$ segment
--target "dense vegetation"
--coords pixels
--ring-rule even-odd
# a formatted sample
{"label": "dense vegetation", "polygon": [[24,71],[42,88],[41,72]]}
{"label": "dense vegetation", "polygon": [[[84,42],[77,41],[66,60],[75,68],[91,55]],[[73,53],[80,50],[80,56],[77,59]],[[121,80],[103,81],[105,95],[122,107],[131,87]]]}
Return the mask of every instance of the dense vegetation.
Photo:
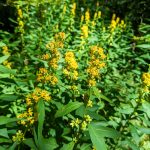
{"label": "dense vegetation", "polygon": [[[23,1],[7,1],[9,8],[12,8],[13,15],[5,9],[1,18],[0,43],[0,145],[0,150],[24,150],[28,149],[35,150],[117,150],[150,150],[150,87],[150,68],[149,64],[150,56],[150,26],[147,19],[146,21],[139,21],[136,19],[130,20],[131,9],[127,14],[121,15],[118,10],[116,15],[114,9],[117,5],[123,6],[126,1],[122,1],[122,5],[116,1],[77,1],[63,0],[49,1],[25,0]],[[148,13],[144,10],[142,13],[146,18]],[[135,20],[140,25],[134,28]],[[10,15],[8,19],[3,16]],[[4,7],[0,7],[1,12]],[[10,24],[7,24],[8,20]]]}

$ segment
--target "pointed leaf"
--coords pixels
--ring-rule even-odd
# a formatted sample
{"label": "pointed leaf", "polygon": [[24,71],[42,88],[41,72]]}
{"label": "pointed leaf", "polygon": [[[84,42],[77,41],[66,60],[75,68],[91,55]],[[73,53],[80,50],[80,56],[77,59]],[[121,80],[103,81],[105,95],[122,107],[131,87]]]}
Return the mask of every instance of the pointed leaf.
{"label": "pointed leaf", "polygon": [[66,115],[75,110],[84,104],[80,102],[71,102],[69,103],[58,110],[55,115],[55,118],[64,116],[65,115]]}
{"label": "pointed leaf", "polygon": [[42,133],[43,127],[45,116],[45,111],[44,104],[43,100],[40,100],[38,103],[37,107],[38,117],[38,138],[39,144],[42,144],[42,141],[41,141],[43,138]]}
{"label": "pointed leaf", "polygon": [[75,143],[73,141],[68,144],[64,144],[62,148],[59,150],[73,150],[74,146]]}
{"label": "pointed leaf", "polygon": [[37,150],[37,148],[32,138],[27,138],[29,139],[25,139],[23,142],[24,144],[35,150]]}
{"label": "pointed leaf", "polygon": [[8,123],[17,121],[19,119],[15,118],[11,118],[3,116],[0,116],[0,125],[8,124]]}
{"label": "pointed leaf", "polygon": [[89,133],[91,138],[91,140],[93,144],[96,148],[96,150],[107,150],[104,138],[103,139],[103,135],[102,137],[101,134],[97,132],[98,131],[94,128],[96,127],[94,127],[90,124],[88,126]]}
{"label": "pointed leaf", "polygon": [[5,55],[5,56],[0,57],[0,65],[2,63],[9,58],[9,55]]}
{"label": "pointed leaf", "polygon": [[0,129],[0,136],[4,136],[3,137],[9,138],[7,130],[7,128],[2,128],[4,129]]}

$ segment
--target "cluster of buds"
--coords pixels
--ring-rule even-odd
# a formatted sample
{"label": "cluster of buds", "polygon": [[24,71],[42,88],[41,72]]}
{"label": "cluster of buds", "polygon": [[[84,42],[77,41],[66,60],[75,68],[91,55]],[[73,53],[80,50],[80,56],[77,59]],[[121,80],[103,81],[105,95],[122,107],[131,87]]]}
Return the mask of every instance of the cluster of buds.
{"label": "cluster of buds", "polygon": [[18,130],[15,136],[12,137],[12,140],[15,142],[23,142],[21,141],[25,140],[23,132],[20,130]]}
{"label": "cluster of buds", "polygon": [[83,131],[87,129],[87,125],[92,121],[91,117],[88,115],[84,115],[83,120],[81,120],[77,118],[71,121],[70,126],[73,128],[75,128],[79,130],[81,129]]}
{"label": "cluster of buds", "polygon": [[[3,46],[2,49],[2,54],[5,56],[10,55],[10,54],[9,50],[7,46]],[[11,62],[8,62],[8,60],[5,60],[3,63],[3,65],[7,67],[7,68],[11,68],[12,64]]]}
{"label": "cluster of buds", "polygon": [[18,5],[17,10],[18,18],[17,16],[18,26],[19,32],[23,34],[24,32],[24,26],[23,15],[22,10]]}
{"label": "cluster of buds", "polygon": [[148,71],[147,73],[143,73],[142,78],[144,87],[143,90],[144,92],[149,93],[150,92],[149,87],[150,89],[150,73]]}

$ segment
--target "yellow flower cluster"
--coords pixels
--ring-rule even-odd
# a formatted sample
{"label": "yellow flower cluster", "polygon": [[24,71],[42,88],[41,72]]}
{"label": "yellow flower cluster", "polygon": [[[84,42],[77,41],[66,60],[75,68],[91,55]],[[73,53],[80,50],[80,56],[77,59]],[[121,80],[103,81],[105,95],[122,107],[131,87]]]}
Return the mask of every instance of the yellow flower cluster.
{"label": "yellow flower cluster", "polygon": [[84,24],[81,28],[82,33],[81,34],[81,38],[88,38],[88,25]]}
{"label": "yellow flower cluster", "polygon": [[75,16],[76,8],[76,3],[73,3],[71,12],[73,16]]}
{"label": "yellow flower cluster", "polygon": [[89,101],[88,99],[87,104],[86,106],[89,107],[93,107],[93,103],[90,99]]}
{"label": "yellow flower cluster", "polygon": [[21,142],[25,139],[24,136],[23,132],[20,130],[18,130],[15,136],[12,137],[12,139],[14,142],[18,141],[16,142]]}
{"label": "yellow flower cluster", "polygon": [[46,45],[46,49],[47,47],[50,51],[50,54],[47,54],[49,53],[43,55],[42,58],[44,60],[50,61],[48,63],[50,68],[57,69],[58,67],[58,62],[60,58],[60,54],[58,50],[59,48],[63,48],[64,46],[63,41],[64,43],[65,37],[65,33],[63,32],[58,32],[60,33],[56,34],[55,33],[54,40],[50,42]]}
{"label": "yellow flower cluster", "polygon": [[28,108],[28,110],[27,111],[23,113],[18,115],[17,118],[21,119],[22,120],[18,121],[18,124],[20,124],[27,127],[33,125],[35,121],[34,117],[33,110],[32,108]]}
{"label": "yellow flower cluster", "polygon": [[37,74],[37,81],[39,82],[46,83],[50,83],[52,85],[56,85],[58,81],[57,77],[53,74],[49,72],[46,68],[39,68],[39,72]]}
{"label": "yellow flower cluster", "polygon": [[7,46],[3,46],[2,49],[3,56],[4,55],[10,55],[9,51]]}
{"label": "yellow flower cluster", "polygon": [[75,128],[80,128],[82,130],[86,130],[87,126],[92,120],[90,116],[88,115],[84,115],[84,116],[82,121],[77,118],[71,121],[70,125],[72,128],[77,127]]}
{"label": "yellow flower cluster", "polygon": [[32,92],[34,93],[32,93],[28,95],[27,94],[26,101],[27,106],[31,106],[35,104],[36,102],[37,104],[39,100],[42,99],[46,101],[50,101],[51,99],[50,93],[48,91],[40,89],[41,88],[34,88],[36,89]]}
{"label": "yellow flower cluster", "polygon": [[18,18],[17,16],[18,26],[19,24],[18,28],[21,33],[24,33],[24,28],[23,15],[22,11],[18,6],[17,10]]}
{"label": "yellow flower cluster", "polygon": [[143,73],[142,77],[144,85],[146,86],[150,86],[150,73]]}
{"label": "yellow flower cluster", "polygon": [[97,11],[99,12],[95,12],[94,15],[94,20],[96,20],[100,18],[101,18],[101,11]]}
{"label": "yellow flower cluster", "polygon": [[[124,23],[124,20],[121,20],[121,22],[120,22],[120,18],[119,17],[116,17],[116,14],[113,14],[113,16],[112,16],[112,20],[111,20],[110,28],[112,33],[116,29],[117,26],[119,26],[120,28],[125,28],[126,27],[126,24]],[[120,23],[119,23],[120,22]]]}
{"label": "yellow flower cluster", "polygon": [[102,61],[106,58],[106,54],[105,56],[103,48],[96,46],[92,46],[90,50],[90,58],[89,65],[87,69],[87,71],[89,78],[88,82],[89,86],[95,86],[96,84],[96,79],[99,77],[99,73],[100,69],[104,67],[105,65],[106,64]]}
{"label": "yellow flower cluster", "polygon": [[[9,51],[7,46],[3,46],[2,49],[2,54],[6,56],[6,55],[10,55]],[[7,67],[7,68],[11,68],[12,64],[11,62],[8,62],[8,60],[5,60],[3,63],[3,65]]]}
{"label": "yellow flower cluster", "polygon": [[85,20],[87,24],[88,24],[88,23],[90,20],[90,15],[89,8],[85,13]]}
{"label": "yellow flower cluster", "polygon": [[42,100],[49,102],[51,99],[50,93],[48,91],[40,89],[41,88],[35,88],[35,90],[31,93],[27,95],[25,101],[26,99],[27,110],[25,112],[18,115],[17,118],[20,118],[21,120],[17,122],[20,124],[26,127],[28,127],[34,124],[35,121],[37,120],[35,115],[34,108],[36,104],[37,104],[40,99],[44,99]]}
{"label": "yellow flower cluster", "polygon": [[69,78],[74,79],[72,80],[77,80],[78,76],[78,72],[77,71],[78,65],[75,59],[74,53],[70,51],[69,51],[65,53],[65,59],[66,67],[63,71],[64,74]]}

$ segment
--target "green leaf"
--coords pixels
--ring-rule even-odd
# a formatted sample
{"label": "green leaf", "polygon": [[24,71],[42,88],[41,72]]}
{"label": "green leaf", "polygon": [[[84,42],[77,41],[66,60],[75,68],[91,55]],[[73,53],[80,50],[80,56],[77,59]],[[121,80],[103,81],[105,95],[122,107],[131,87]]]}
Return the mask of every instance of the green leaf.
{"label": "green leaf", "polygon": [[10,69],[2,65],[0,65],[0,73],[10,73],[15,75],[16,74],[16,70],[12,69]]}
{"label": "green leaf", "polygon": [[91,150],[91,144],[82,144],[82,147],[81,145],[80,150]]}
{"label": "green leaf", "polygon": [[62,148],[59,150],[73,150],[74,146],[75,143],[73,141],[68,144],[64,144]]}
{"label": "green leaf", "polygon": [[6,150],[4,147],[0,146],[0,150]]}
{"label": "green leaf", "polygon": [[32,138],[27,138],[29,139],[25,139],[23,142],[24,144],[35,150],[37,150],[37,148]]}
{"label": "green leaf", "polygon": [[47,139],[42,139],[42,150],[52,150],[56,149],[59,145],[57,143],[55,138],[51,138]]}
{"label": "green leaf", "polygon": [[91,138],[91,140],[93,144],[96,148],[96,150],[107,150],[106,146],[105,141],[102,135],[98,132],[97,131],[95,128],[96,127],[93,127],[90,123],[88,126],[89,133]]}
{"label": "green leaf", "polygon": [[11,118],[3,116],[0,116],[0,125],[8,124],[8,123],[17,121],[19,119],[15,118]]}
{"label": "green leaf", "polygon": [[6,45],[6,44],[1,41],[0,42],[0,47],[2,47]]}
{"label": "green leaf", "polygon": [[17,146],[19,143],[18,142],[14,142],[16,143],[12,143],[14,144],[7,149],[9,150],[15,150]]}
{"label": "green leaf", "polygon": [[150,134],[150,128],[142,127],[137,127],[140,132],[141,130],[141,132],[146,134]]}
{"label": "green leaf", "polygon": [[10,74],[8,74],[4,73],[6,74],[0,74],[0,78],[10,78]]}
{"label": "green leaf", "polygon": [[150,44],[139,44],[141,45],[137,45],[135,46],[139,48],[150,49]]}
{"label": "green leaf", "polygon": [[150,103],[145,101],[146,102],[142,103],[142,108],[143,106],[142,110],[146,113],[149,118],[150,118]]}
{"label": "green leaf", "polygon": [[101,124],[97,123],[91,123],[90,126],[92,126],[96,132],[100,134],[102,137],[117,138],[120,136],[119,132],[114,129],[106,127]]}
{"label": "green leaf", "polygon": [[15,101],[18,97],[18,96],[10,94],[4,94],[0,95],[0,100],[3,101]]}
{"label": "green leaf", "polygon": [[37,105],[38,119],[38,140],[40,148],[42,148],[42,146],[43,142],[42,144],[43,137],[42,133],[43,127],[45,116],[45,109],[43,100],[40,100]]}
{"label": "green leaf", "polygon": [[0,129],[0,136],[4,136],[3,137],[9,138],[7,130],[7,128],[2,128],[4,129]]}
{"label": "green leaf", "polygon": [[9,58],[9,55],[4,56],[0,57],[0,65],[2,63]]}
{"label": "green leaf", "polygon": [[12,140],[11,139],[1,138],[0,139],[0,143],[12,143]]}
{"label": "green leaf", "polygon": [[136,126],[130,125],[129,128],[133,139],[137,145],[138,145],[140,141],[140,137],[139,136],[136,128],[134,127]]}
{"label": "green leaf", "polygon": [[80,102],[71,102],[69,103],[58,110],[55,115],[55,118],[61,117],[65,115],[70,113],[71,112],[75,110],[84,104]]}

